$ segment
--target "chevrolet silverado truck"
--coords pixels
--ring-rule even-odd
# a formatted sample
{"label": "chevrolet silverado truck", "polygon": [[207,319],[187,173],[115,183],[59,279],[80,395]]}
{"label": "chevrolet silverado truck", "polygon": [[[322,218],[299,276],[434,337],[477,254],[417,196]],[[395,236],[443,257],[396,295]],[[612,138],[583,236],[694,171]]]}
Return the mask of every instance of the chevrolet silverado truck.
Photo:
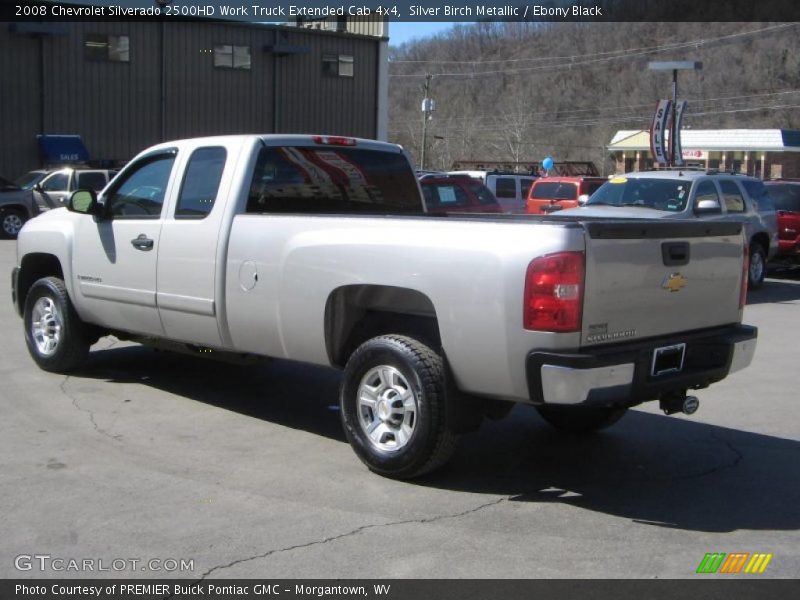
{"label": "chevrolet silverado truck", "polygon": [[52,210],[27,223],[18,236],[18,262],[12,273],[13,300],[23,320],[26,345],[34,361],[45,371],[68,372],[82,364],[92,343],[105,334],[208,356],[284,358],[343,369],[339,410],[346,435],[357,455],[372,471],[403,480],[430,472],[449,460],[460,434],[477,427],[484,416],[503,417],[516,402],[534,406],[555,427],[569,431],[592,431],[614,423],[633,405],[656,399],[667,413],[694,411],[698,401],[686,391],[705,387],[750,364],[755,348],[757,330],[741,324],[747,288],[747,253],[741,223],[599,220],[526,215],[426,215],[423,196],[408,156],[399,146],[367,140],[326,136],[248,135],[184,140],[160,144],[139,154],[101,193],[75,191],[67,207]]}

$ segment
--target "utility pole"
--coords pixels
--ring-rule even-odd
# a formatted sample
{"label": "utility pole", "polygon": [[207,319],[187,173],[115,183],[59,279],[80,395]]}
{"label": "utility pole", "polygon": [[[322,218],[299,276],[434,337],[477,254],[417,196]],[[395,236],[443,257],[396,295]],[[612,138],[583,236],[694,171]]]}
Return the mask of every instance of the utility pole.
{"label": "utility pole", "polygon": [[435,108],[435,101],[429,98],[430,86],[433,75],[428,72],[425,77],[425,82],[423,86],[424,97],[421,106],[423,115],[422,136],[420,159],[420,169],[425,169],[425,161],[427,138],[427,125],[432,113]]}

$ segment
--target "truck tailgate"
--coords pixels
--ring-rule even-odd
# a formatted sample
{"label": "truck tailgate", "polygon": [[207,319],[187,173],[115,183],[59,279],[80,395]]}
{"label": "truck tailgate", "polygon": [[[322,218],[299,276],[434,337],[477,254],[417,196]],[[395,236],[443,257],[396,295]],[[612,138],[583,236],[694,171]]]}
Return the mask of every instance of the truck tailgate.
{"label": "truck tailgate", "polygon": [[588,346],[633,340],[739,322],[741,318],[739,303],[741,288],[744,240],[741,224],[731,223],[640,221],[590,222],[584,222],[586,233],[586,272],[581,345]]}

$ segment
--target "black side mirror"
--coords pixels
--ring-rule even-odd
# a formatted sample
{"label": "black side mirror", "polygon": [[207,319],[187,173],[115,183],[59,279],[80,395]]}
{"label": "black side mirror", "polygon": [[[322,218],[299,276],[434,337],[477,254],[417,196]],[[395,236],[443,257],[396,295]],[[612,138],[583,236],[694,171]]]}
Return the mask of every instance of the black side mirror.
{"label": "black side mirror", "polygon": [[99,216],[101,211],[102,206],[98,204],[96,194],[93,190],[77,190],[70,195],[67,207],[69,211],[84,214]]}

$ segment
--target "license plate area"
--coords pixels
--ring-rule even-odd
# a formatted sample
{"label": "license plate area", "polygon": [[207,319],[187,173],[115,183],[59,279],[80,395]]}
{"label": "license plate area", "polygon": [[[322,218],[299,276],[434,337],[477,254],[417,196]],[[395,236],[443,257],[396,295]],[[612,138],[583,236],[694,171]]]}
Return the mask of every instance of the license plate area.
{"label": "license plate area", "polygon": [[651,367],[651,376],[659,376],[682,371],[685,357],[686,343],[677,344],[654,349]]}

